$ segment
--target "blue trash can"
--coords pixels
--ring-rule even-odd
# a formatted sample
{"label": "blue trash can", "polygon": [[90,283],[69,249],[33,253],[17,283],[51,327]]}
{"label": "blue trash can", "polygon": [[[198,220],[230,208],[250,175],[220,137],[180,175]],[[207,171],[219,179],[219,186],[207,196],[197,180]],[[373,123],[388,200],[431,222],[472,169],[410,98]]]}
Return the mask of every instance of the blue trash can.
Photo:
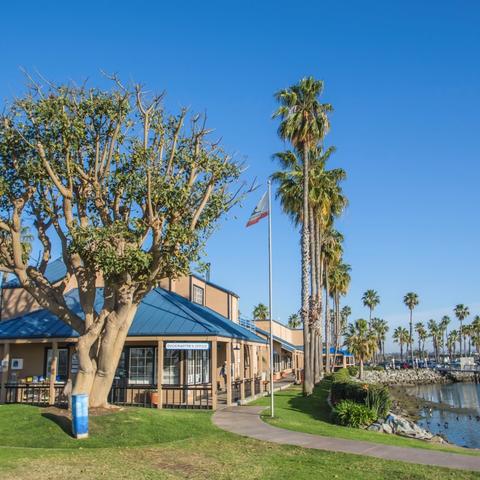
{"label": "blue trash can", "polygon": [[78,394],[76,395],[72,395],[72,432],[74,437],[78,439],[84,438],[88,437],[88,394]]}

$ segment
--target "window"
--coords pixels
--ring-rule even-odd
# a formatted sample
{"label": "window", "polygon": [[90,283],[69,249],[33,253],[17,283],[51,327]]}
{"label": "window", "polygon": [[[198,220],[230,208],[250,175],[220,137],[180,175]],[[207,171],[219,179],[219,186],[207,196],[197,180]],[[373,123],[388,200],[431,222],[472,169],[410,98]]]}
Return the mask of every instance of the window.
{"label": "window", "polygon": [[[68,378],[68,348],[63,348],[58,350],[57,373],[56,381],[66,382]],[[53,351],[50,347],[48,350],[47,348],[46,371],[46,377],[50,377],[51,371],[51,364]]]}
{"label": "window", "polygon": [[206,383],[210,382],[210,354],[209,350],[187,350],[187,384],[192,385]]}
{"label": "window", "polygon": [[196,285],[193,285],[193,302],[202,305],[204,305],[204,289]]}
{"label": "window", "polygon": [[153,347],[132,348],[129,349],[129,384],[153,384],[154,366],[155,356]]}
{"label": "window", "polygon": [[163,379],[163,383],[169,385],[178,385],[180,382],[180,350],[164,350],[164,362]]}

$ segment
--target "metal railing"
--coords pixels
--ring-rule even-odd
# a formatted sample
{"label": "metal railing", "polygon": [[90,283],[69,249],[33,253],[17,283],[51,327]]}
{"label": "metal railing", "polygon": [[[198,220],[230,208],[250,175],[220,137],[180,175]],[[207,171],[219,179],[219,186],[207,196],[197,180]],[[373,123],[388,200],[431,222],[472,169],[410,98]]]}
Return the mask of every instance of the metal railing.
{"label": "metal railing", "polygon": [[241,397],[241,390],[242,380],[235,380],[233,381],[232,382],[232,402],[237,402]]}
{"label": "metal railing", "polygon": [[[50,405],[50,388],[49,384],[27,384],[20,383],[16,384],[6,384],[5,389],[5,403],[14,403],[27,404],[41,406],[45,406]],[[56,406],[68,406],[68,396],[63,394],[65,384],[55,384],[54,388],[55,392],[55,396],[53,404]]]}
{"label": "metal railing", "polygon": [[252,383],[251,379],[245,379],[244,382],[244,386],[245,398],[248,398],[252,396]]}

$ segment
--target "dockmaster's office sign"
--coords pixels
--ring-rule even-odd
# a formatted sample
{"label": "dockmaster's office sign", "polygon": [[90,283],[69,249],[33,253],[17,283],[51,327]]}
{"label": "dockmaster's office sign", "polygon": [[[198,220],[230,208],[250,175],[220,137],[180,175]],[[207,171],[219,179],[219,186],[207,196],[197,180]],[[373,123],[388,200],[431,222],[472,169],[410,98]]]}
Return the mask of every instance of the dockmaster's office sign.
{"label": "dockmaster's office sign", "polygon": [[165,345],[166,350],[209,350],[210,346],[209,342],[167,342]]}

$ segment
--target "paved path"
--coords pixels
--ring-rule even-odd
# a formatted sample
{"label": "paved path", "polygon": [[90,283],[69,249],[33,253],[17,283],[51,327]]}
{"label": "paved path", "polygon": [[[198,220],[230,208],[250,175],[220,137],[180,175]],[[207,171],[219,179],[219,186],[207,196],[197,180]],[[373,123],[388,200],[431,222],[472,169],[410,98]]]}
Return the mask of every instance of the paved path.
{"label": "paved path", "polygon": [[356,454],[391,460],[397,460],[412,463],[468,470],[480,471],[480,457],[449,453],[438,451],[404,447],[399,447],[368,442],[321,436],[287,430],[272,426],[261,420],[260,413],[266,407],[258,406],[236,406],[219,410],[214,414],[213,419],[214,424],[223,429],[237,434],[265,441],[281,444],[285,444],[330,451]]}

